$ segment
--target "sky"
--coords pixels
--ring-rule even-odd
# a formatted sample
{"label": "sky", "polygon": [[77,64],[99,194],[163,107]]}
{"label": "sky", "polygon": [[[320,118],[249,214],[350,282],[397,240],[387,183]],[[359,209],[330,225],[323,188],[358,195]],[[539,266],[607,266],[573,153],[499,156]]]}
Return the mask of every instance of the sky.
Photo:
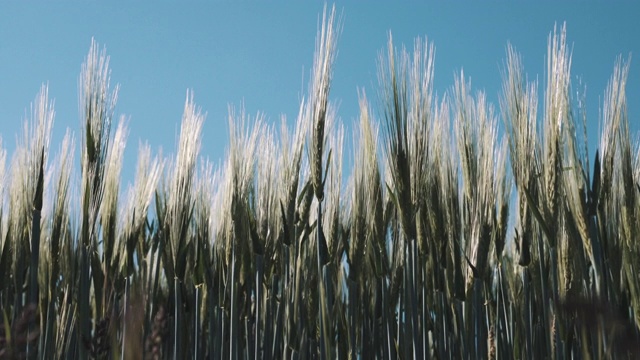
{"label": "sky", "polygon": [[[307,90],[318,24],[324,3],[316,1],[206,2],[176,1],[66,1],[46,2],[1,1],[0,6],[0,135],[10,158],[29,107],[43,83],[48,84],[50,98],[54,100],[56,114],[50,151],[55,155],[67,128],[73,130],[79,147],[81,130],[78,107],[78,76],[93,37],[110,55],[111,83],[121,85],[115,114],[127,116],[129,131],[123,174],[125,182],[133,182],[139,141],[147,141],[154,151],[162,148],[165,156],[174,152],[187,90],[193,90],[195,102],[208,114],[204,125],[201,155],[217,163],[223,159],[228,142],[228,106],[243,106],[249,114],[263,113],[269,123],[280,124],[281,115],[286,115],[291,129],[297,115],[301,98]],[[343,21],[330,96],[339,105],[338,115],[348,130],[358,117],[358,89],[364,89],[375,106],[377,84],[376,61],[391,32],[396,45],[411,48],[415,37],[427,38],[436,46],[434,89],[439,96],[450,90],[456,74],[462,70],[471,80],[473,91],[486,91],[487,99],[497,107],[507,43],[512,43],[523,57],[525,70],[530,79],[539,79],[540,89],[544,87],[547,39],[555,24],[567,23],[567,37],[572,50],[572,81],[582,80],[587,86],[587,113],[590,150],[594,152],[597,145],[598,121],[603,95],[617,57],[633,54],[627,87],[628,107],[632,134],[640,130],[640,25],[640,2],[589,2],[585,1],[535,2],[530,1],[478,2],[352,1],[335,3]]]}

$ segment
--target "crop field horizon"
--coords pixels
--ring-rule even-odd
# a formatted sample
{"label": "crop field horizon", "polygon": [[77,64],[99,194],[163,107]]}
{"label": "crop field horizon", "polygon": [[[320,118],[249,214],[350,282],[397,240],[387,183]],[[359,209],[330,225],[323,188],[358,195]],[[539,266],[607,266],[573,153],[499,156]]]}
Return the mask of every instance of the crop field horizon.
{"label": "crop field horizon", "polygon": [[[434,91],[435,46],[428,38],[416,38],[412,46],[397,46],[391,31],[378,58],[376,93],[358,90],[359,118],[345,125],[330,94],[344,20],[334,7],[325,7],[318,24],[313,65],[295,123],[268,121],[263,114],[249,114],[243,106],[228,106],[229,141],[224,158],[218,163],[200,156],[206,112],[198,105],[193,91],[187,91],[175,151],[167,155],[140,141],[133,183],[125,184],[122,173],[129,131],[127,119],[116,112],[120,87],[111,83],[110,59],[105,48],[93,39],[80,71],[78,104],[82,122],[81,129],[68,129],[60,145],[51,142],[56,108],[44,84],[29,109],[14,152],[9,155],[0,136],[0,348],[0,359],[184,359],[499,359],[640,358],[640,141],[630,125],[626,90],[632,57],[620,55],[612,66],[612,76],[601,97],[586,97],[586,86],[572,81],[572,52],[566,23],[549,29],[544,79],[529,78],[516,47],[507,43],[497,104],[492,104],[461,70],[443,95]],[[587,133],[587,102],[601,99],[597,143]]]}

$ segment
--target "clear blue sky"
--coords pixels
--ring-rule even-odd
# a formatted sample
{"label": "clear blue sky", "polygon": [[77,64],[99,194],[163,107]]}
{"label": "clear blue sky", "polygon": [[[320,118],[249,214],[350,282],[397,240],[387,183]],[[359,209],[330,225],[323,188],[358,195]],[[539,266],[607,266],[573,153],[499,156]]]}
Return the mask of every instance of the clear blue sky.
{"label": "clear blue sky", "polygon": [[[204,127],[202,155],[216,161],[223,158],[227,142],[227,105],[244,103],[248,113],[264,112],[270,122],[278,122],[282,113],[292,121],[297,114],[300,96],[305,92],[312,62],[318,19],[323,7],[323,2],[289,2],[275,1],[255,3],[159,1],[150,2],[96,1],[43,3],[2,1],[0,5],[0,134],[10,156],[15,148],[15,139],[29,106],[43,82],[48,83],[51,98],[55,99],[56,118],[51,152],[56,152],[67,127],[73,129],[79,142],[80,127],[77,84],[80,68],[93,37],[106,48],[111,58],[112,84],[119,83],[121,87],[116,113],[128,115],[130,132],[124,167],[125,182],[131,181],[134,174],[139,140],[148,140],[154,150],[162,147],[165,155],[173,153],[187,89],[194,89],[196,103],[208,114]],[[475,89],[483,89],[496,107],[501,81],[500,73],[507,43],[511,42],[524,57],[525,69],[530,78],[537,77],[543,86],[547,38],[555,23],[567,22],[569,44],[573,45],[572,81],[579,75],[587,85],[588,114],[591,150],[595,149],[599,107],[617,55],[633,53],[627,91],[632,131],[640,131],[640,27],[638,2],[606,2],[569,1],[538,4],[533,2],[449,3],[425,4],[421,2],[354,2],[337,3],[338,10],[343,12],[343,30],[339,40],[331,98],[340,102],[338,116],[349,126],[357,116],[357,87],[365,87],[370,99],[375,99],[377,53],[386,45],[388,31],[392,31],[395,43],[411,45],[416,36],[427,36],[435,45],[435,89],[439,95],[450,89],[455,73],[463,68]]]}

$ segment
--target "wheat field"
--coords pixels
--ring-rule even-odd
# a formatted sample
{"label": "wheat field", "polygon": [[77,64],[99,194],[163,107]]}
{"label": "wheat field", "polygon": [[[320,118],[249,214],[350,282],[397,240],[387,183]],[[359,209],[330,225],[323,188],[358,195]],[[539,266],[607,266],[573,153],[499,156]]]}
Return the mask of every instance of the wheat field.
{"label": "wheat field", "polygon": [[[584,95],[571,90],[571,58],[565,25],[551,29],[543,87],[528,79],[515,46],[507,45],[499,104],[490,104],[483,92],[474,92],[462,71],[442,97],[433,92],[434,44],[419,37],[410,49],[395,46],[391,34],[379,58],[377,94],[359,93],[360,116],[348,135],[329,96],[342,23],[334,8],[326,8],[318,29],[312,75],[293,128],[283,121],[279,126],[231,106],[228,117],[230,133],[226,157],[219,166],[199,157],[205,115],[188,91],[174,156],[164,157],[142,142],[133,186],[121,183],[123,156],[128,132],[125,120],[116,116],[118,87],[110,84],[109,56],[93,41],[80,72],[79,101],[83,125],[77,136],[69,129],[60,147],[50,144],[55,111],[46,86],[40,88],[11,158],[0,144],[0,359],[43,358],[88,359],[251,359],[424,359],[628,359],[640,357],[640,155],[638,137],[630,133],[625,90],[630,61],[619,57],[602,100],[600,143],[587,145]],[[343,170],[343,151],[352,151],[352,170]],[[345,136],[353,136],[353,149],[347,149]],[[78,147],[80,168],[74,172]]]}

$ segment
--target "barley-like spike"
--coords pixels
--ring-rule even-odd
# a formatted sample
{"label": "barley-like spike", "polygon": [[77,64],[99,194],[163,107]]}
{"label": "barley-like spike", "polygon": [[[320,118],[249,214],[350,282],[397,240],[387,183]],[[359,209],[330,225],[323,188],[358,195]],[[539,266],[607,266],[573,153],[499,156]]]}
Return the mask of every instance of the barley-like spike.
{"label": "barley-like spike", "polygon": [[544,126],[544,185],[545,189],[542,194],[547,203],[538,205],[544,218],[545,225],[550,232],[546,235],[551,247],[555,246],[558,215],[560,203],[560,196],[564,195],[562,187],[562,154],[561,143],[563,135],[568,129],[573,127],[569,99],[571,56],[567,50],[566,41],[566,24],[564,24],[558,35],[554,26],[554,35],[549,37],[548,46],[547,71],[547,85],[545,103]]}
{"label": "barley-like spike", "polygon": [[340,21],[336,24],[335,6],[334,5],[328,15],[326,7],[323,12],[322,23],[321,27],[318,32],[310,91],[311,121],[313,122],[312,133],[311,158],[311,175],[315,196],[320,202],[324,197],[322,166],[323,150],[325,139],[325,124],[328,111],[328,98],[330,87],[334,62],[336,54],[336,47],[337,33],[340,29]]}

